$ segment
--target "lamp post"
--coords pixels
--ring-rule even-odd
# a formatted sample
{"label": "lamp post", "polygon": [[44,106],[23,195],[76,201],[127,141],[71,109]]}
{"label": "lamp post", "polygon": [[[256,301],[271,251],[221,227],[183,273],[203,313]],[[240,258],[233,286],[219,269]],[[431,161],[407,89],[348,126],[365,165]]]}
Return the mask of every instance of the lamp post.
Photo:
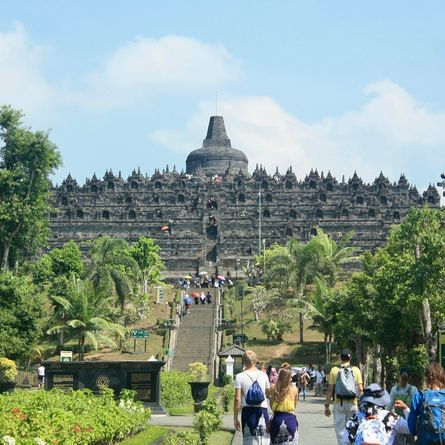
{"label": "lamp post", "polygon": [[237,257],[235,264],[235,274],[236,274],[235,278],[237,281],[237,274],[239,267],[240,263],[240,259],[238,258]]}
{"label": "lamp post", "polygon": [[437,186],[440,187],[442,187],[444,189],[443,194],[444,197],[445,195],[445,173],[442,173],[441,176],[442,180],[441,182],[437,182]]}
{"label": "lamp post", "polygon": [[261,253],[261,249],[262,245],[261,246],[262,232],[262,212],[261,193],[261,188],[259,188],[258,196],[259,200],[259,206],[258,225],[258,254],[260,257]]}
{"label": "lamp post", "polygon": [[263,246],[263,273],[267,272],[266,271],[266,240],[264,239],[262,240]]}

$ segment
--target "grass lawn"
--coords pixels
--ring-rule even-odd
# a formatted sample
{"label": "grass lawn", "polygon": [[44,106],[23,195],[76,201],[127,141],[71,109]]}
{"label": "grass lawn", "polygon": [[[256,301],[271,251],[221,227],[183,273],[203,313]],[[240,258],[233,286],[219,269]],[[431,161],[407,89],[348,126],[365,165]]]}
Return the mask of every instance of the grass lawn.
{"label": "grass lawn", "polygon": [[[122,445],[148,445],[159,442],[159,440],[167,434],[169,434],[173,431],[179,432],[180,431],[189,431],[192,429],[186,428],[176,428],[156,426],[150,426],[147,430],[141,433],[130,439],[125,440],[119,444]],[[230,445],[232,441],[233,435],[231,432],[223,431],[213,432],[210,438],[209,445]]]}

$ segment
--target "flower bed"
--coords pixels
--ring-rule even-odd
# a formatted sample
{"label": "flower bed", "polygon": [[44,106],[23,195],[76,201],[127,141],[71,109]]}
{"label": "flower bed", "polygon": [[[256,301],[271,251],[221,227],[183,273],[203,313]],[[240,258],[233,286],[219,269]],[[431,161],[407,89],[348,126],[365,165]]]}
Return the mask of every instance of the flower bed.
{"label": "flower bed", "polygon": [[112,391],[108,390],[102,396],[94,396],[90,390],[85,390],[66,393],[57,390],[47,391],[26,391],[16,392],[9,395],[0,395],[0,444],[21,445],[102,445],[115,443],[146,428],[150,417],[150,410],[143,407],[141,403],[132,401],[127,391],[124,398],[117,402],[113,399]]}

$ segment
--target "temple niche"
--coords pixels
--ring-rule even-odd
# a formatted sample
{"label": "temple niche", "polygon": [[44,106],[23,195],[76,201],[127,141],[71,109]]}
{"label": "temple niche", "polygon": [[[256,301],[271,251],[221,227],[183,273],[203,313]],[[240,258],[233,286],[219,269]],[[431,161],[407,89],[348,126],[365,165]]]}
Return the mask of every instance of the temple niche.
{"label": "temple niche", "polygon": [[283,244],[293,237],[305,242],[321,228],[336,239],[352,230],[354,234],[350,242],[360,250],[372,250],[383,245],[391,225],[403,221],[410,208],[423,206],[440,207],[439,193],[433,185],[421,194],[407,180],[403,174],[397,182],[392,182],[381,173],[371,184],[365,184],[355,171],[351,179],[338,181],[329,171],[326,175],[313,169],[303,180],[298,180],[291,167],[283,174],[276,170],[271,176],[261,164],[249,174],[247,157],[243,152],[232,147],[226,132],[223,116],[212,116],[210,120],[206,137],[201,147],[191,152],[186,159],[186,171],[178,172],[175,168],[156,169],[151,178],[135,169],[125,181],[119,171],[117,176],[109,169],[101,180],[95,174],[81,186],[71,175],[52,190],[52,204],[54,208],[50,215],[51,234],[50,245],[56,247],[72,239],[78,242],[90,241],[101,235],[120,237],[132,242],[143,236],[152,237],[161,247],[161,254],[170,277],[203,269],[214,273],[216,266],[222,274],[229,271],[234,275],[259,252],[259,218],[261,222],[261,238],[266,240],[266,247],[275,243]]}

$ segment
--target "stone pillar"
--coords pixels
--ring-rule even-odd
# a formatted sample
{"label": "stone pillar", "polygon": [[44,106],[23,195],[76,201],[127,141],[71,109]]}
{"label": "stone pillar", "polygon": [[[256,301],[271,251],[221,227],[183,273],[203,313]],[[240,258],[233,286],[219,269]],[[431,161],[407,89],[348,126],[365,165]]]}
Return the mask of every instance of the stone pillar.
{"label": "stone pillar", "polygon": [[229,355],[226,359],[226,375],[230,375],[233,379],[234,373],[234,359]]}

